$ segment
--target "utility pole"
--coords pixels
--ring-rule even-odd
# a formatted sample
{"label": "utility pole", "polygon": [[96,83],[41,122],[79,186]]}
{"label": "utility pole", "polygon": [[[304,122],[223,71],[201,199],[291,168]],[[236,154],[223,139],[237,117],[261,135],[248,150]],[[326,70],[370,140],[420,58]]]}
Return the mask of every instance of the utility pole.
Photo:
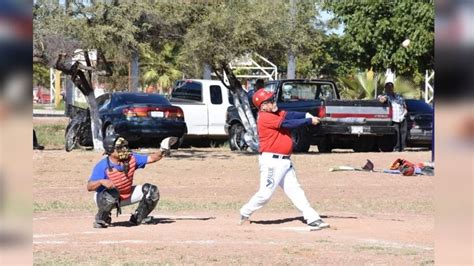
{"label": "utility pole", "polygon": [[[287,78],[289,79],[293,79],[295,78],[296,66],[296,59],[293,42],[293,39],[290,40],[289,48],[287,56],[288,61],[287,64]],[[296,13],[296,0],[290,0],[290,32],[293,32],[295,27]]]}

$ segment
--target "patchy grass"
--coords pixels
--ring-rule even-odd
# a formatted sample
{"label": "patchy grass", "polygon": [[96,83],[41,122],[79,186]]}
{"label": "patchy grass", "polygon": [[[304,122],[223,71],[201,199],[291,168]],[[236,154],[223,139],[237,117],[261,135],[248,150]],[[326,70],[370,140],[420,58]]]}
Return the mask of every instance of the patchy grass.
{"label": "patchy grass", "polygon": [[186,202],[178,201],[164,200],[160,200],[157,207],[158,210],[174,211],[191,210],[235,210],[240,208],[244,204],[241,202],[201,202]]}
{"label": "patchy grass", "polygon": [[377,246],[369,246],[365,245],[363,246],[355,246],[354,248],[356,252],[369,251],[374,251],[378,252],[385,251],[385,248]]}
{"label": "patchy grass", "polygon": [[320,239],[315,241],[317,243],[334,243],[332,241],[324,239]]}
{"label": "patchy grass", "polygon": [[400,248],[394,248],[377,246],[371,245],[357,245],[359,246],[354,246],[354,250],[357,252],[362,252],[366,251],[373,252],[376,254],[381,255],[401,256],[405,257],[410,256],[416,256],[420,253],[412,249],[406,248],[398,249]]}
{"label": "patchy grass", "polygon": [[[189,210],[238,210],[243,206],[244,202],[239,201],[231,202],[199,202],[177,201],[162,199],[159,202],[155,210],[171,211],[173,212]],[[33,212],[54,211],[62,212],[73,211],[89,211],[93,212],[96,211],[95,203],[91,201],[86,203],[82,202],[71,202],[56,200],[45,202],[33,202]],[[289,203],[274,203],[266,206],[266,209],[274,211],[283,210],[290,210],[295,208]],[[139,203],[122,207],[122,213],[133,212]]]}
{"label": "patchy grass", "polygon": [[322,202],[318,202],[314,207],[318,210],[325,211],[323,210],[340,211],[351,210],[366,215],[377,213],[384,213],[388,210],[404,213],[421,214],[433,214],[435,210],[434,202],[430,200],[415,200],[411,201],[388,199],[379,198],[381,199],[370,199],[350,200],[341,199],[337,201],[331,200],[325,200]]}
{"label": "patchy grass", "polygon": [[[238,210],[246,203],[241,201],[225,202],[199,202],[179,201],[175,201],[163,199],[159,201],[157,208],[159,210],[172,211],[195,210]],[[271,203],[266,205],[265,209],[274,211],[289,210],[296,208],[289,202],[280,203],[278,202]]]}
{"label": "patchy grass", "polygon": [[65,211],[67,212],[72,211],[83,211],[81,210],[95,211],[96,207],[94,202],[91,201],[86,203],[74,202],[70,202],[54,200],[55,201],[47,202],[34,202],[33,205],[33,211],[34,213],[46,211],[60,211],[58,212]]}
{"label": "patchy grass", "polygon": [[435,261],[433,260],[425,260],[427,261],[422,261],[420,264],[420,266],[434,265],[435,263]]}
{"label": "patchy grass", "polygon": [[213,148],[228,148],[230,147],[229,144],[228,140],[222,141],[224,140],[214,140],[210,141],[210,147]]}
{"label": "patchy grass", "polygon": [[88,253],[88,256],[81,256],[66,254],[61,254],[61,256],[57,256],[56,254],[48,253],[39,251],[33,253],[34,258],[33,265],[76,265],[123,265],[118,261],[113,261],[109,259],[102,257],[98,257]]}
{"label": "patchy grass", "polygon": [[60,101],[58,108],[54,103],[52,104],[44,104],[34,103],[33,105],[33,109],[51,110],[59,110],[64,111],[65,109],[65,105],[64,101]]}
{"label": "patchy grass", "polygon": [[64,138],[66,126],[65,124],[43,124],[41,125],[34,125],[34,129],[36,132],[39,144],[43,145],[47,148],[64,148],[65,142],[65,136]]}

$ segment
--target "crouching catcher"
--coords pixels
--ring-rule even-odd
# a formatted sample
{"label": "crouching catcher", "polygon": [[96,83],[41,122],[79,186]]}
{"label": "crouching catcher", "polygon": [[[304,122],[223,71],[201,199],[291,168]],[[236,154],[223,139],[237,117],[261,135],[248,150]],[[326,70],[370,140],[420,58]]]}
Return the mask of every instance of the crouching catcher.
{"label": "crouching catcher", "polygon": [[148,215],[152,212],[157,205],[160,197],[159,191],[157,186],[152,184],[146,183],[142,185],[133,185],[133,180],[135,169],[144,168],[147,164],[156,162],[162,159],[165,155],[169,154],[169,148],[176,139],[174,138],[168,138],[162,141],[160,151],[149,155],[141,155],[130,151],[127,140],[117,135],[109,135],[103,140],[103,144],[106,156],[95,166],[87,184],[87,191],[95,191],[94,198],[98,208],[93,227],[98,228],[106,228],[112,224],[111,212],[115,207],[117,210],[117,217],[121,212],[121,207],[133,204],[138,203],[136,211],[131,215],[130,220],[131,224],[137,225],[147,220]]}

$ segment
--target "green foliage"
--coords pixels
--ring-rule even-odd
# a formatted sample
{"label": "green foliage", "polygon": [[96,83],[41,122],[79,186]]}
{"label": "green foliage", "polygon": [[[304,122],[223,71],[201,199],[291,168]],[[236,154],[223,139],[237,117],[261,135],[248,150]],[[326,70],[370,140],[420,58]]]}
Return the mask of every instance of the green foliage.
{"label": "green foliage", "polygon": [[[114,76],[107,80],[102,77],[101,82],[108,82],[114,90],[121,90],[128,83],[120,76],[127,76],[128,64],[133,51],[141,51],[145,61],[141,68],[145,72],[141,79],[147,82],[158,82],[167,86],[180,74],[176,65],[179,57],[177,56],[184,34],[191,24],[200,21],[207,8],[207,4],[196,2],[182,2],[178,5],[172,1],[94,1],[89,5],[82,5],[80,1],[71,1],[68,8],[56,1],[37,0],[33,10],[34,16],[35,34],[34,38],[35,48],[35,56],[43,58],[43,63],[53,66],[59,53],[64,52],[71,56],[76,48],[89,49],[98,49],[105,53],[106,58],[113,63]],[[161,66],[155,70],[152,66]]]}
{"label": "green foliage", "polygon": [[[360,72],[353,75],[338,78],[338,82],[341,98],[346,99],[376,99],[375,94],[380,95],[384,93],[384,88],[385,78],[384,74],[380,74],[376,73],[372,74],[367,72]],[[395,92],[407,99],[414,99],[419,98],[419,91],[415,83],[411,80],[405,77],[397,77],[394,84]]]}
{"label": "green foliage", "polygon": [[[131,52],[136,51],[140,53],[141,80],[143,84],[158,83],[165,88],[183,75],[189,77],[200,77],[205,63],[217,68],[241,56],[255,52],[267,58],[277,65],[280,73],[286,70],[288,50],[293,50],[297,57],[297,76],[305,78],[336,77],[371,68],[381,73],[391,66],[400,75],[414,78],[415,84],[420,84],[425,70],[434,67],[434,10],[432,1],[414,1],[404,0],[388,2],[380,0],[370,1],[319,1],[307,0],[297,1],[297,9],[295,20],[291,19],[289,1],[252,0],[207,2],[197,1],[179,1],[179,5],[172,1],[94,1],[89,5],[83,5],[78,1],[70,1],[68,9],[57,1],[37,0],[33,9],[35,30],[34,35],[35,52],[43,51],[42,55],[51,66],[59,52],[71,52],[77,48],[94,48],[104,51],[107,59],[114,62],[114,76],[108,81],[115,90],[125,87]],[[342,36],[328,33],[328,29],[338,26],[336,22],[344,22],[345,32]],[[335,19],[324,23],[318,13],[322,8],[335,14]],[[400,43],[406,38],[411,38],[411,45],[404,49]]]}
{"label": "green foliage", "polygon": [[379,91],[383,90],[383,80],[381,75],[375,75],[372,77],[366,73],[361,72],[354,75],[353,76],[341,77],[338,79],[341,97],[341,98],[346,99],[375,99],[375,91],[377,87]]}
{"label": "green foliage", "polygon": [[182,76],[182,72],[176,68],[177,52],[176,45],[171,42],[169,43],[165,43],[159,53],[154,52],[149,46],[143,46],[140,51],[141,60],[140,64],[142,76],[142,80],[144,84],[159,84],[162,88],[166,88],[171,87],[174,81],[179,80]]}
{"label": "green foliage", "polygon": [[37,86],[40,85],[44,87],[48,87],[50,82],[50,76],[49,69],[44,65],[38,63],[34,63],[33,66],[33,86]]}
{"label": "green foliage", "polygon": [[[346,57],[354,61],[360,69],[373,69],[377,71],[382,71],[389,67],[396,70],[400,75],[411,75],[418,76],[426,70],[434,68],[434,6],[433,1],[412,1],[408,0],[392,1],[374,0],[376,1],[325,1],[323,6],[334,13],[345,26],[345,33],[341,38],[343,43],[340,49],[347,52]],[[406,49],[400,45],[407,37],[412,41]]]}
{"label": "green foliage", "polygon": [[184,44],[181,56],[182,67],[189,73],[196,75],[201,73],[201,66],[206,63],[216,68],[235,59],[253,52],[257,53],[267,58],[278,66],[279,72],[283,72],[286,68],[287,52],[291,49],[297,56],[298,64],[297,75],[302,77],[315,76],[323,69],[330,67],[325,61],[329,57],[322,44],[325,38],[324,31],[325,25],[319,18],[317,8],[313,1],[297,1],[297,9],[295,20],[291,20],[288,1],[230,1],[208,7],[209,13],[201,22],[193,24],[184,37]]}
{"label": "green foliage", "polygon": [[404,77],[397,77],[394,84],[395,92],[401,95],[406,99],[419,99],[420,97],[420,92],[419,88],[412,79],[411,79]]}

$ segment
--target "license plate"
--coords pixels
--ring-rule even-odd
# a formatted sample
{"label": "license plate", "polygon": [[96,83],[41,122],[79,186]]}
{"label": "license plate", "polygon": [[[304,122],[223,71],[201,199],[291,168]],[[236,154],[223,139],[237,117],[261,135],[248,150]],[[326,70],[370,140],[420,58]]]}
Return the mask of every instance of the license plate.
{"label": "license plate", "polygon": [[360,134],[364,132],[363,127],[364,126],[351,126],[351,134]]}
{"label": "license plate", "polygon": [[161,117],[165,116],[163,114],[163,112],[159,111],[151,111],[150,114],[151,117]]}

